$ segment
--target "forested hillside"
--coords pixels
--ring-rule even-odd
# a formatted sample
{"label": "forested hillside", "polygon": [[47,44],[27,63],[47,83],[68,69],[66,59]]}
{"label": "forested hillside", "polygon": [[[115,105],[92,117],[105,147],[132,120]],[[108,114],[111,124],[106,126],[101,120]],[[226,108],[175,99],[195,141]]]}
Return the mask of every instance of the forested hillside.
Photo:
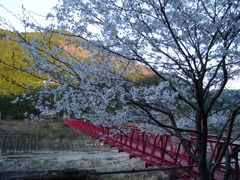
{"label": "forested hillside", "polygon": [[[33,59],[28,59],[22,50],[21,46],[16,42],[15,36],[13,32],[8,31],[0,29],[0,70],[0,110],[3,116],[23,117],[24,112],[28,111],[34,114],[39,112],[31,106],[31,102],[27,101],[22,101],[15,104],[9,102],[13,100],[19,95],[25,93],[33,93],[38,89],[43,87],[43,79],[47,79],[47,77],[38,78],[39,76],[37,73],[35,77],[27,73],[27,70],[30,66],[30,62]],[[84,51],[81,47],[77,47],[73,44],[69,45],[66,40],[65,41],[61,35],[47,38],[47,42],[57,46],[62,47],[63,51],[62,53],[67,53],[71,56],[76,56],[80,60],[90,55],[89,51]],[[128,71],[137,71],[139,72],[137,76],[131,77],[133,79],[138,79],[140,84],[148,84],[150,85],[155,84],[157,85],[161,80],[153,76],[151,72],[146,68],[134,62],[134,63],[128,66]],[[225,91],[222,96],[224,101],[228,101],[233,100],[232,97],[236,98],[237,91],[231,90],[233,91]],[[36,37],[41,39],[43,34],[37,33],[28,33],[26,34],[22,34],[22,36],[27,36],[31,39]],[[114,59],[117,68],[125,61],[121,59]],[[8,35],[12,38],[9,40]],[[216,105],[221,107],[221,104]],[[32,88],[35,91],[31,91]]]}
{"label": "forested hillside", "polygon": [[[26,88],[29,87],[33,86],[37,87],[41,85],[41,82],[36,78],[30,75],[25,72],[18,70],[18,68],[26,71],[29,65],[29,61],[24,57],[24,54],[20,46],[14,41],[16,40],[13,33],[8,31],[2,30],[0,28],[0,61],[3,63],[0,63],[0,94],[1,96],[18,95],[22,93],[27,93]],[[12,40],[8,40],[8,36],[11,36]],[[11,65],[12,67],[8,66],[7,64]]]}
{"label": "forested hillside", "polygon": [[[35,93],[35,91],[43,87],[44,80],[48,79],[45,75],[39,76],[39,74],[32,72],[34,76],[30,75],[28,68],[31,66],[30,63],[35,60],[30,58],[23,51],[21,46],[17,42],[16,35],[12,32],[0,29],[0,89],[0,110],[3,116],[5,117],[10,115],[16,117],[22,117],[24,112],[29,110],[33,113],[38,112],[31,106],[29,101],[22,101],[15,104],[9,102],[13,100],[18,96],[22,94]],[[69,56],[76,56],[79,61],[91,54],[87,51],[85,51],[80,47],[78,47],[73,44],[68,44],[67,40],[61,35],[50,36],[51,34],[42,33],[38,32],[39,33],[26,33],[21,35],[25,37],[26,35],[29,39],[33,39],[37,38],[39,42],[44,43],[50,47],[56,46],[62,48],[62,52],[57,53],[62,53],[69,54]],[[134,62],[126,67],[128,71],[133,72],[138,71],[137,76],[130,77],[133,79],[138,79],[141,77],[151,75],[150,71],[145,67]],[[116,68],[117,68],[126,62],[121,59],[113,59],[116,64]],[[53,61],[55,60],[50,57],[46,57]]]}
{"label": "forested hillside", "polygon": [[[0,29],[0,63],[0,95],[6,96],[13,95],[17,95],[28,92],[27,90],[31,89],[31,87],[41,87],[43,83],[40,79],[32,76],[25,72],[30,67],[29,63],[31,60],[27,58],[22,50],[20,45],[15,41],[17,40],[14,33],[12,32]],[[22,36],[26,36],[30,38],[30,39],[37,38],[42,40],[42,42],[51,43],[51,45],[55,45],[62,48],[65,52],[63,53],[69,53],[72,57],[77,55],[79,60],[91,54],[87,51],[84,51],[81,47],[77,47],[73,44],[69,45],[63,38],[61,35],[49,38],[43,39],[43,33],[28,33],[26,34],[22,34]],[[146,68],[138,64],[134,63],[128,66],[128,71],[140,71],[138,76],[145,75],[151,75],[150,71]],[[114,59],[117,67],[123,63],[126,63],[121,59]],[[8,40],[8,36],[10,36],[12,40]]]}

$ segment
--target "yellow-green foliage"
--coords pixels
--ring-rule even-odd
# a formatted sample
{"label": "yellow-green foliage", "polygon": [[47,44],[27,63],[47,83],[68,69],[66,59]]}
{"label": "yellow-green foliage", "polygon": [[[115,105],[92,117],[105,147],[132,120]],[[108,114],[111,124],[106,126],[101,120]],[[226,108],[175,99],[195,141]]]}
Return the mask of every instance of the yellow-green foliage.
{"label": "yellow-green foliage", "polygon": [[[38,88],[40,88],[43,84],[41,79],[32,76],[25,72],[24,71],[28,69],[30,65],[29,62],[35,60],[29,56],[25,56],[23,50],[22,52],[21,45],[17,44],[18,37],[12,32],[0,29],[0,87],[0,95],[18,95],[24,93],[28,93],[26,89],[27,86]],[[63,34],[67,35],[70,33],[61,31],[58,31],[50,33],[40,32],[36,32],[21,34],[21,36],[25,37],[31,40],[37,38],[41,45],[37,51],[40,55],[45,53],[40,50],[46,51],[42,48],[46,47],[50,48],[54,50],[53,46],[62,47],[62,51],[57,50],[56,55],[61,54],[71,57],[77,61],[82,60],[82,58],[89,55],[89,52],[83,51],[74,42],[78,44],[81,39],[76,37],[74,41],[70,38],[65,40]],[[126,66],[125,70],[134,74],[125,77],[133,80],[137,80],[147,75],[152,75],[150,71],[146,68],[135,63],[127,64],[124,60],[118,59],[113,59],[116,64],[116,69],[120,66]],[[53,57],[48,63],[56,63]],[[12,36],[10,41],[7,40],[7,36]],[[68,47],[66,44],[66,41],[72,45]],[[59,66],[68,66],[68,64],[60,64]],[[24,70],[22,71],[18,70],[19,69]],[[61,75],[61,72],[57,72]]]}
{"label": "yellow-green foliage", "polygon": [[[43,85],[42,80],[29,74],[25,72],[23,72],[29,68],[29,63],[32,59],[24,55],[24,53],[20,45],[16,42],[18,38],[15,33],[8,31],[0,29],[0,95],[18,95],[24,93],[28,93],[25,87],[33,87],[38,88]],[[32,40],[36,38],[48,46],[58,45],[59,41],[64,39],[62,35],[56,35],[52,36],[50,34],[44,38],[44,32],[40,33],[41,32],[34,32],[32,33],[28,33],[20,34],[24,37],[28,38]],[[12,40],[8,40],[8,36],[10,36]]]}
{"label": "yellow-green foliage", "polygon": [[[34,77],[24,72],[17,70],[20,69],[26,70],[29,66],[29,62],[25,57],[22,50],[21,51],[21,46],[19,45],[15,42],[16,38],[13,33],[4,30],[0,30],[1,39],[0,40],[0,61],[2,61],[2,63],[0,63],[0,94],[3,95],[17,95],[22,93],[26,93],[26,85],[38,87],[39,86],[41,86],[41,82],[38,78],[34,78]],[[8,41],[6,36],[11,36],[12,40]],[[15,68],[11,67],[5,64],[8,64],[15,67]]]}

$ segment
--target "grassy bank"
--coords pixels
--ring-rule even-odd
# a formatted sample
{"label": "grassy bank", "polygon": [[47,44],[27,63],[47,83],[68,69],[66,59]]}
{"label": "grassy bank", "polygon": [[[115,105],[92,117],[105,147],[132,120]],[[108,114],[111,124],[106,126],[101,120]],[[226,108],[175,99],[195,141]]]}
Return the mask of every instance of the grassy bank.
{"label": "grassy bank", "polygon": [[35,135],[39,137],[40,138],[48,137],[55,138],[70,138],[82,135],[82,133],[72,128],[70,128],[64,125],[63,122],[44,121],[38,122],[27,122],[23,120],[4,120],[0,121],[0,135],[5,135],[3,134],[10,135]]}

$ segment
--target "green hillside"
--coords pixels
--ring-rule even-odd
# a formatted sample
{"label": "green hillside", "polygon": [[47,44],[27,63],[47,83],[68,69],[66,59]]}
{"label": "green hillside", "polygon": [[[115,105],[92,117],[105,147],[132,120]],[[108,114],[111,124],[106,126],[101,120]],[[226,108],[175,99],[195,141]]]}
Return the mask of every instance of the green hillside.
{"label": "green hillside", "polygon": [[[17,70],[21,68],[21,69],[26,70],[28,67],[28,63],[29,61],[25,58],[20,46],[15,42],[15,38],[13,33],[8,31],[2,30],[0,28],[0,61],[3,63],[0,63],[0,94],[1,96],[18,95],[22,93],[26,93],[26,88],[29,84],[29,86],[34,86],[36,87],[41,85],[41,82],[39,82],[39,79],[35,78],[32,76],[24,72]],[[11,37],[12,40],[8,41],[8,36],[12,36]],[[15,68],[11,67],[5,64],[9,64],[15,67]]]}
{"label": "green hillside", "polygon": [[[30,67],[29,62],[33,60],[27,58],[21,48],[21,46],[17,42],[18,38],[15,33],[8,31],[0,29],[0,91],[0,110],[3,116],[23,117],[23,113],[27,111],[31,111],[34,115],[35,109],[31,106],[31,102],[26,101],[22,101],[15,104],[9,103],[12,101],[18,96],[22,94],[35,93],[27,90],[28,89],[37,89],[42,88],[43,84],[43,80],[28,74],[29,73],[24,72]],[[90,55],[89,51],[85,51],[80,47],[75,45],[74,43],[82,39],[76,39],[73,41],[70,40],[71,46],[67,46],[66,39],[59,33],[55,33],[54,35],[50,33],[47,34],[43,32],[35,32],[33,33],[26,33],[21,35],[30,39],[36,39],[44,45],[52,47],[53,45],[63,48],[57,52],[63,54],[67,56],[78,56],[77,60],[80,60],[85,57]],[[132,66],[128,65],[126,70],[130,72],[139,72],[135,75],[128,78],[136,80],[145,76],[153,75],[150,70],[142,66],[133,62]],[[127,63],[123,59],[112,59],[116,62],[116,68]],[[10,41],[8,36],[11,36]],[[52,59],[53,63],[56,60]],[[64,34],[68,34],[66,31]]]}

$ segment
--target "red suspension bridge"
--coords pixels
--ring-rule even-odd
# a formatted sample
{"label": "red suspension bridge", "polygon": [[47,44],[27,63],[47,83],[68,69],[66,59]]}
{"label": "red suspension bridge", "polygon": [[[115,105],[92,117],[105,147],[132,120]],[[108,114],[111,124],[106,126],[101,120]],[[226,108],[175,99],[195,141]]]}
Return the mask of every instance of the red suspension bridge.
{"label": "red suspension bridge", "polygon": [[[118,148],[119,152],[127,152],[130,158],[137,157],[144,161],[145,161],[145,167],[154,166],[161,168],[170,167],[183,167],[178,169],[174,169],[174,174],[179,178],[184,179],[189,179],[198,178],[199,176],[198,170],[192,158],[188,154],[185,150],[182,145],[177,139],[170,135],[156,135],[149,133],[141,131],[139,128],[131,126],[121,126],[109,128],[95,125],[86,122],[80,121],[67,121],[63,124],[70,126],[79,130],[105,143],[110,145],[110,147],[114,147]],[[208,152],[211,153],[215,151],[215,156],[214,154],[213,161],[215,161],[223,148],[224,142],[218,142],[218,137],[213,135],[210,136],[208,136]],[[231,160],[231,172],[233,179],[238,179],[240,176],[240,157],[238,152]],[[226,171],[226,167],[224,163],[219,165],[214,175],[214,179],[220,180],[223,179],[224,173]],[[234,143],[230,145],[230,150],[233,151],[240,147],[240,140],[238,140],[238,143]],[[193,153],[196,153],[196,151],[190,142],[186,145],[188,145]],[[170,173],[173,173],[173,170],[170,168],[166,170]],[[118,129],[118,133],[114,133],[114,129]],[[193,142],[196,139],[192,138]]]}

